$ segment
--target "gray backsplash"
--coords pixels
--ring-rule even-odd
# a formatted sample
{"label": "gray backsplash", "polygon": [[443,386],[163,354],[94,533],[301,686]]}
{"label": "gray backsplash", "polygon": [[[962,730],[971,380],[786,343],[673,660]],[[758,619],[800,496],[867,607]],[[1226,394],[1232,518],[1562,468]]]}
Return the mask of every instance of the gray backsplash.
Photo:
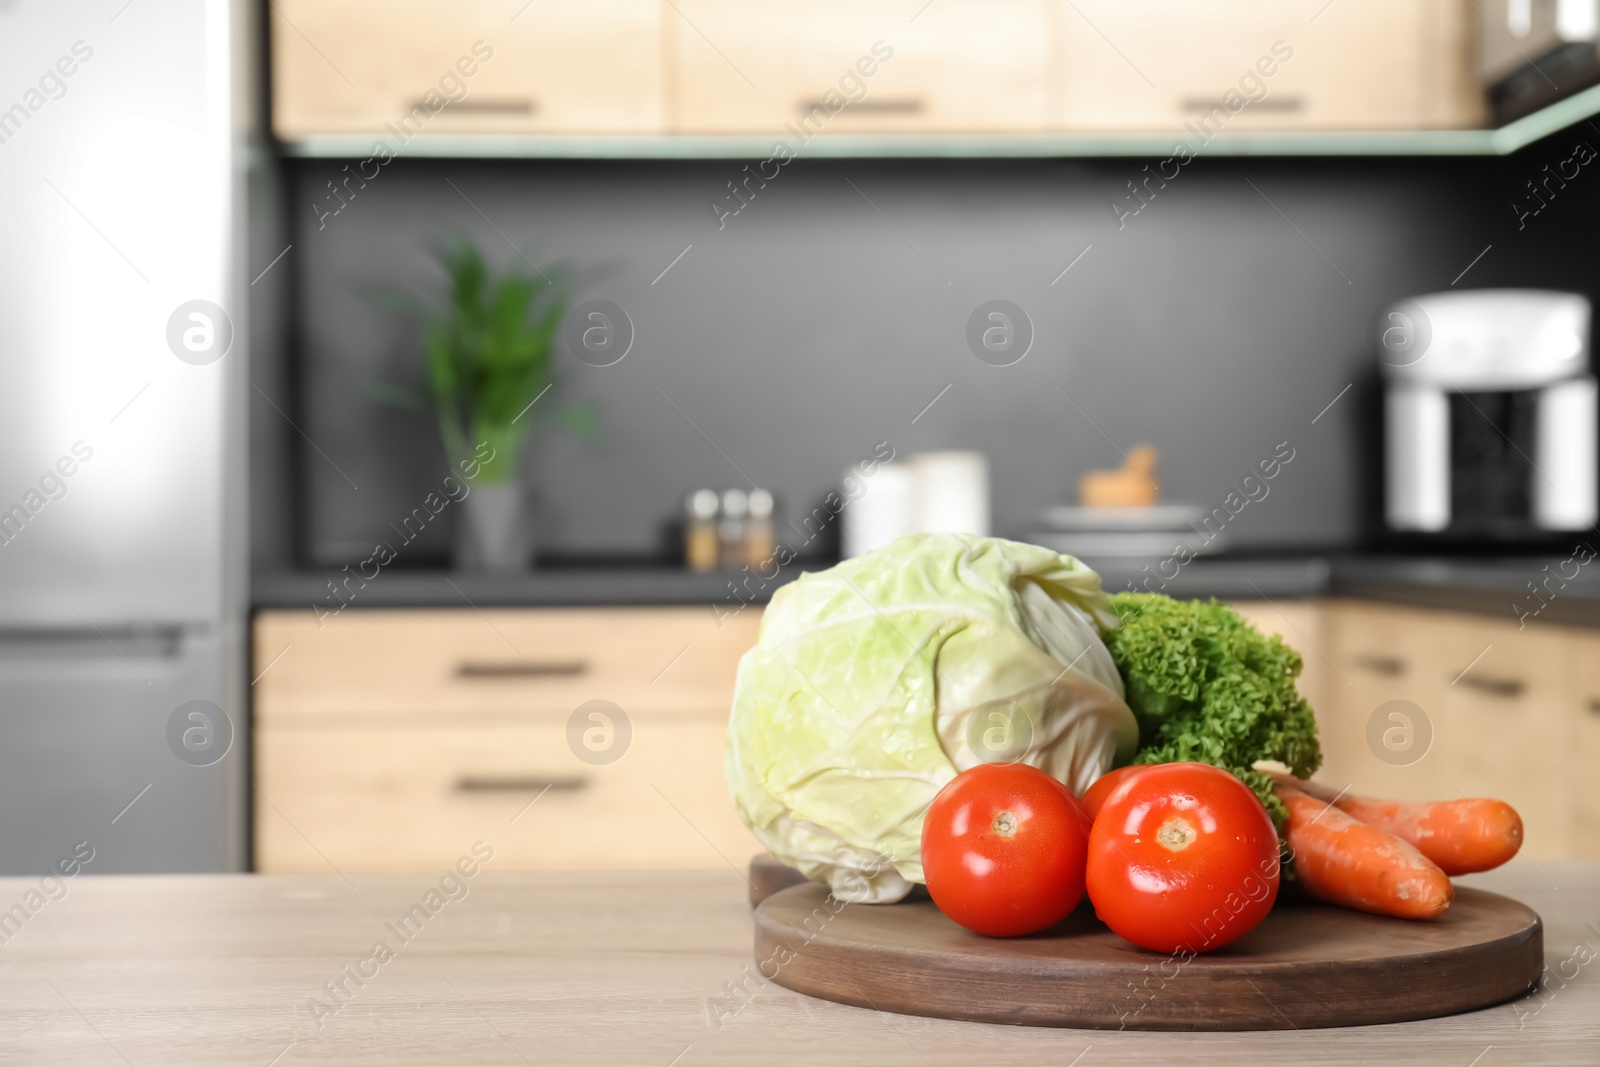
{"label": "gray backsplash", "polygon": [[[1572,198],[1515,231],[1512,186],[1537,172],[1533,155],[1509,161],[1195,159],[1120,228],[1111,206],[1148,161],[858,162],[796,159],[720,228],[708,202],[742,174],[742,163],[392,161],[333,216],[324,182],[344,176],[341,161],[296,161],[289,172],[297,388],[293,411],[313,446],[300,444],[302,561],[333,564],[365,556],[447,473],[433,420],[374,404],[368,380],[416,374],[421,350],[414,329],[373,304],[371,287],[433,291],[442,281],[429,250],[453,235],[472,234],[495,263],[565,261],[580,272],[576,300],[611,299],[632,317],[637,340],[620,364],[596,369],[563,353],[561,399],[596,404],[606,432],[598,448],[557,432],[534,441],[527,477],[541,498],[540,548],[561,555],[653,553],[687,489],[753,483],[773,488],[791,516],[815,504],[850,462],[886,440],[901,454],[927,449],[978,448],[991,457],[995,533],[1021,534],[1044,505],[1073,500],[1083,470],[1114,466],[1136,441],[1158,446],[1164,498],[1214,506],[1283,441],[1296,457],[1231,527],[1238,547],[1347,546],[1359,540],[1370,487],[1376,394],[1365,324],[1380,303],[1448,286],[1491,241],[1496,245],[1459,286],[1522,284],[1589,289],[1591,268],[1570,233],[1580,222],[1592,236],[1595,209]],[[1036,328],[1032,351],[1009,368],[980,363],[964,340],[969,313],[992,297],[1020,304]],[[404,553],[414,562],[447,551],[443,522]]]}

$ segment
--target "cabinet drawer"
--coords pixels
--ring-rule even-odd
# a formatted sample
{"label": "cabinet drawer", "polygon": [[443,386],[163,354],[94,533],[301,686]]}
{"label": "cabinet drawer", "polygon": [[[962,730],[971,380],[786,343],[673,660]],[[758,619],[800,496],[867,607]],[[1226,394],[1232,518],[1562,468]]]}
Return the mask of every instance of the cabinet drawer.
{"label": "cabinet drawer", "polygon": [[1469,64],[1469,9],[1463,0],[1343,0],[1324,9],[1264,0],[1166,0],[1130,5],[1108,0],[1074,0],[1066,6],[1063,125],[1069,129],[1157,129],[1183,136],[1192,150],[1219,130],[1234,132],[1256,129],[1403,129],[1471,126],[1482,117],[1482,95],[1474,91]]}
{"label": "cabinet drawer", "polygon": [[1430,631],[1444,615],[1419,609],[1336,600],[1327,606],[1327,651],[1338,671],[1328,681],[1332,713],[1319,721],[1325,759],[1319,780],[1366,795],[1417,801],[1437,800],[1451,795],[1434,737],[1421,757],[1406,763],[1420,739],[1415,713],[1405,708],[1390,709],[1380,717],[1378,746],[1392,739],[1386,758],[1373,748],[1368,734],[1373,715],[1392,701],[1407,701],[1422,710],[1430,724],[1437,725],[1438,692],[1450,678],[1438,679]]}
{"label": "cabinet drawer", "polygon": [[[1346,679],[1336,724],[1323,740],[1333,754],[1319,780],[1363,794],[1413,800],[1489,796],[1509,802],[1523,816],[1526,832],[1525,852],[1534,859],[1570,856],[1573,842],[1572,683],[1569,631],[1534,626],[1519,630],[1515,620],[1448,612],[1344,602],[1333,608],[1335,656]],[[1369,720],[1376,709],[1395,698],[1414,702],[1432,732],[1430,748],[1413,763],[1384,760],[1369,741]],[[1416,724],[1394,719],[1393,725],[1401,731]]]}
{"label": "cabinet drawer", "polygon": [[738,819],[722,772],[725,721],[707,717],[632,722],[632,739],[622,758],[606,766],[590,766],[569,749],[565,717],[511,728],[375,729],[265,728],[256,735],[255,857],[257,869],[267,872],[310,871],[422,870],[446,867],[480,838],[495,847],[497,869],[709,868],[733,863],[740,869],[760,848]]}
{"label": "cabinet drawer", "polygon": [[739,0],[679,0],[667,15],[673,60],[675,130],[693,133],[752,132],[781,136],[794,150],[814,133],[1042,130],[1053,124],[1059,104],[1059,11],[1047,0],[942,0],[921,10],[885,0],[783,0],[755,5]]}
{"label": "cabinet drawer", "polygon": [[1600,765],[1600,632],[1585,630],[1575,632],[1572,638],[1575,667],[1578,676],[1572,713],[1575,719],[1574,740],[1571,756],[1573,766],[1580,771],[1574,775],[1573,833],[1574,855],[1583,858],[1600,858],[1600,795],[1591,785],[1593,777],[1589,770]]}
{"label": "cabinet drawer", "polygon": [[1572,754],[1574,723],[1571,711],[1572,678],[1568,630],[1533,625],[1520,630],[1508,609],[1506,621],[1468,615],[1445,615],[1433,628],[1441,694],[1434,718],[1435,742],[1449,791],[1444,796],[1490,796],[1508,801],[1523,817],[1526,834],[1525,852],[1532,858],[1560,858],[1572,855],[1572,799],[1576,791]]}
{"label": "cabinet drawer", "polygon": [[392,151],[411,133],[661,132],[662,126],[661,8],[656,0],[609,0],[601,5],[569,0],[539,0],[531,4],[476,0],[274,0],[271,7],[274,131],[282,139],[311,135],[372,133],[387,140]]}
{"label": "cabinet drawer", "polygon": [[474,716],[505,717],[536,713],[565,715],[587,700],[608,699],[631,713],[727,714],[739,657],[755,642],[760,612],[752,608],[718,620],[708,608],[621,609],[473,610],[348,610],[320,622],[311,611],[264,611],[255,620],[254,702],[257,723],[268,725],[312,719],[326,725],[397,722],[395,715],[418,717],[436,724]]}

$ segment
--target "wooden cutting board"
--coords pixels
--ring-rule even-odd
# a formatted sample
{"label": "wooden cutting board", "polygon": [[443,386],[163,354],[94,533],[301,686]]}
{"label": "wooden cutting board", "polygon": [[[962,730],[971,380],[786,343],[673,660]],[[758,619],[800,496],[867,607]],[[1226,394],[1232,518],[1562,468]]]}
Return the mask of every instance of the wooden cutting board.
{"label": "wooden cutting board", "polygon": [[1087,903],[1060,925],[1031,938],[993,939],[972,934],[946,919],[926,897],[893,905],[848,905],[830,899],[824,887],[808,882],[781,887],[783,866],[764,858],[752,867],[752,896],[772,890],[755,908],[755,961],[764,976],[797,992],[875,1010],[986,1022],[1106,1029],[1225,1031],[1352,1026],[1432,1017],[1483,1008],[1524,995],[1538,983],[1544,964],[1541,920],[1528,906],[1493,893],[1461,887],[1449,912],[1437,921],[1412,921],[1375,916],[1310,902],[1282,900],[1258,929],[1228,947],[1189,960],[1143,951],[1117,937],[1095,918]]}

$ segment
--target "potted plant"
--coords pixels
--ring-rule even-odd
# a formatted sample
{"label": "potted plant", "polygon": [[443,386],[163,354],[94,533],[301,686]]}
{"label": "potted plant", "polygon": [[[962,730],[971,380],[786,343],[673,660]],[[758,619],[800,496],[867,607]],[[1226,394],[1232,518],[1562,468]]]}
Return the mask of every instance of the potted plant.
{"label": "potted plant", "polygon": [[[583,432],[593,426],[587,410],[553,405],[544,397],[556,384],[553,347],[568,303],[564,275],[555,269],[530,278],[513,266],[496,274],[472,241],[462,241],[441,251],[438,257],[448,281],[447,292],[435,304],[422,306],[426,373],[426,400],[434,410],[452,471],[471,478],[457,523],[455,564],[462,569],[509,571],[527,568],[533,552],[531,509],[520,471],[526,441],[535,424],[556,418]],[[381,382],[380,398],[420,407],[417,392]]]}

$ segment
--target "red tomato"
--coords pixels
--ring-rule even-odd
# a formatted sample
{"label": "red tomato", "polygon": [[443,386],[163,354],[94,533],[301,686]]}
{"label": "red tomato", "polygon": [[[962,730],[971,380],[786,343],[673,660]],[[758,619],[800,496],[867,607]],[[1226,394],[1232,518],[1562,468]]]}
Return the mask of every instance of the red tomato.
{"label": "red tomato", "polygon": [[1272,908],[1279,886],[1279,841],[1269,816],[1251,789],[1228,772],[1198,762],[1143,766],[1138,774],[1124,776],[1106,796],[1093,825],[1087,863],[1087,890],[1099,918],[1120,936],[1141,947],[1161,952],[1194,954],[1220,948],[1253,930]]}
{"label": "red tomato", "polygon": [[1022,764],[982,764],[962,772],[938,793],[925,816],[921,842],[922,863],[929,892],[939,909],[961,926],[987,936],[1016,936],[1037,932],[1064,919],[1082,899],[1085,888],[1085,863],[1089,825],[1067,787],[1041,770]]}
{"label": "red tomato", "polygon": [[1085,816],[1092,822],[1096,817],[1106,797],[1118,783],[1135,771],[1142,770],[1144,765],[1134,765],[1108,771],[1095,781],[1079,799],[1079,805]]}

